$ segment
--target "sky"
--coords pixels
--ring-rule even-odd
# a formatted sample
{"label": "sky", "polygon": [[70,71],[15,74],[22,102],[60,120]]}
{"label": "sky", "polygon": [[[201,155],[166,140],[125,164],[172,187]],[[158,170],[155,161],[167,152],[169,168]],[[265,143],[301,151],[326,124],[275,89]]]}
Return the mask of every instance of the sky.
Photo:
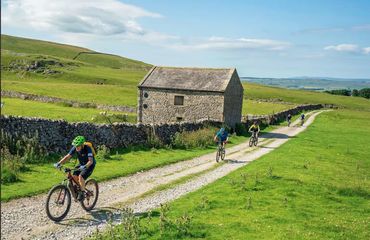
{"label": "sky", "polygon": [[370,0],[298,0],[228,0],[155,0],[2,0],[1,5],[1,26],[3,34],[46,40],[75,45],[101,52],[110,53],[146,62],[154,65],[169,66],[205,67],[225,68],[236,67],[240,76],[259,77],[295,77],[300,76],[354,78],[370,78]]}

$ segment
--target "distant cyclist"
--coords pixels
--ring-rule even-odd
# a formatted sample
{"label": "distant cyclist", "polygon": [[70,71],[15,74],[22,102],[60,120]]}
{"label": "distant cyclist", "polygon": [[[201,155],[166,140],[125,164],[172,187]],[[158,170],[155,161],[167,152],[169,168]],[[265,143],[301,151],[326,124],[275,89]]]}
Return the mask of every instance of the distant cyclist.
{"label": "distant cyclist", "polygon": [[288,127],[289,127],[291,123],[291,121],[292,115],[290,114],[289,113],[287,117]]}
{"label": "distant cyclist", "polygon": [[300,117],[301,121],[301,126],[303,126],[304,121],[305,117],[304,113],[302,113]]}
{"label": "distant cyclist", "polygon": [[67,155],[63,157],[60,161],[54,164],[55,167],[58,168],[63,164],[73,157],[76,152],[79,162],[79,164],[75,167],[79,169],[73,172],[73,179],[80,184],[81,190],[78,195],[77,198],[80,202],[84,197],[83,193],[85,192],[85,181],[92,173],[95,167],[96,163],[93,153],[95,151],[89,145],[85,144],[85,138],[82,136],[77,136],[72,143],[72,147]]}
{"label": "distant cyclist", "polygon": [[250,128],[249,129],[249,133],[250,131],[253,135],[251,136],[258,138],[258,135],[260,131],[260,128],[257,121],[254,121],[254,122]]}
{"label": "distant cyclist", "polygon": [[228,134],[226,130],[224,129],[226,128],[220,128],[220,129],[216,134],[214,137],[214,141],[216,142],[220,142],[224,148],[228,140]]}

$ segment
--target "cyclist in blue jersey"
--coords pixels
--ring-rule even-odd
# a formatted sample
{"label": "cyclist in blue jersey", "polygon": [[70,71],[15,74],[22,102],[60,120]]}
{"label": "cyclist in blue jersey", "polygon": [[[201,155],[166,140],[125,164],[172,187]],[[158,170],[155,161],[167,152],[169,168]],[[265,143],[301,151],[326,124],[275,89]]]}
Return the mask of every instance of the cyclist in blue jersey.
{"label": "cyclist in blue jersey", "polygon": [[226,128],[221,128],[216,134],[214,138],[214,141],[217,142],[221,142],[223,147],[224,147],[228,140],[228,134],[226,130],[224,129]]}
{"label": "cyclist in blue jersey", "polygon": [[96,165],[96,161],[93,154],[94,150],[89,145],[85,144],[85,138],[82,136],[77,136],[72,143],[72,147],[67,155],[63,157],[60,161],[54,164],[55,167],[58,168],[63,164],[73,157],[74,154],[76,154],[79,161],[79,164],[75,167],[78,169],[73,172],[73,177],[75,181],[79,183],[82,191],[80,191],[77,198],[80,202],[84,197],[83,193],[85,192],[85,181],[92,173]]}

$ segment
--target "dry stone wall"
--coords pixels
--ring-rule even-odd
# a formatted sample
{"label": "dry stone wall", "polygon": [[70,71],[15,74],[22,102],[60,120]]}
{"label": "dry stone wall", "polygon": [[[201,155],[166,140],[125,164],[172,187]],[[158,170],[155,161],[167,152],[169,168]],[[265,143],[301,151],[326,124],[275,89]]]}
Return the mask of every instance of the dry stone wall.
{"label": "dry stone wall", "polygon": [[206,124],[217,124],[216,122],[208,123],[205,121],[193,123],[181,123],[158,125],[149,125],[137,124],[119,123],[110,125],[106,124],[93,124],[85,122],[77,123],[71,123],[61,120],[52,120],[36,118],[32,118],[8,116],[1,116],[0,122],[2,131],[16,139],[21,136],[34,137],[37,133],[40,146],[44,148],[51,153],[64,153],[70,148],[73,138],[78,135],[82,135],[86,137],[88,141],[92,141],[96,146],[101,145],[105,145],[110,148],[125,147],[129,145],[146,144],[148,140],[148,136],[155,134],[159,139],[165,143],[169,143],[176,132],[197,130]]}
{"label": "dry stone wall", "polygon": [[63,103],[67,105],[72,107],[93,108],[112,111],[131,112],[136,112],[136,107],[122,106],[107,105],[91,103],[86,103],[75,101],[59,98],[55,97],[45,96],[33,94],[24,93],[15,91],[1,90],[1,96],[4,97],[15,98],[19,98],[25,100],[29,100],[48,103]]}
{"label": "dry stone wall", "polygon": [[[9,116],[1,116],[0,121],[2,131],[16,139],[21,136],[34,137],[37,133],[40,146],[44,148],[51,153],[64,153],[70,148],[70,144],[73,138],[78,135],[83,135],[90,141],[97,145],[105,145],[110,148],[125,147],[129,145],[146,144],[150,136],[156,135],[159,139],[165,143],[169,143],[173,137],[177,132],[198,130],[206,125],[211,125],[219,127],[223,124],[217,121],[209,121],[207,120],[195,122],[186,122],[156,125],[150,124],[139,124],[117,123],[111,125],[105,124],[93,124],[84,122],[78,123],[71,123],[61,120],[52,120],[36,118],[32,118]],[[305,110],[312,110],[322,108],[324,105],[319,104],[315,105],[309,105],[299,106],[295,108],[267,116],[252,117],[244,118],[242,123],[249,126],[252,121],[257,120],[268,124],[272,124],[284,120],[289,113],[293,115]]]}

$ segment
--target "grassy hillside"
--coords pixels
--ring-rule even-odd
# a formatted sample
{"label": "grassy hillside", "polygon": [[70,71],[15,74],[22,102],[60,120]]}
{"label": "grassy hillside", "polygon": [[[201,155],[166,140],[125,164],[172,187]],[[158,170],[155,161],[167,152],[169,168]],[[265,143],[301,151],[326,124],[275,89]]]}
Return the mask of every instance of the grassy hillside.
{"label": "grassy hillside", "polygon": [[[73,46],[36,40],[1,35],[2,48],[1,53],[2,67],[1,88],[5,90],[11,90],[87,102],[92,102],[111,105],[118,105],[137,106],[137,85],[147,72],[151,65],[118,56],[106,54],[97,54],[91,50]],[[335,104],[344,108],[353,107],[360,110],[370,111],[369,100],[362,98],[339,96],[316,92],[293,90],[265,86],[252,83],[244,83],[244,93],[243,114],[268,114],[286,109],[294,105],[312,103],[322,103]],[[281,104],[277,102],[261,102],[257,99],[279,99],[283,101],[292,103],[292,105]],[[38,66],[33,68],[36,62]]]}
{"label": "grassy hillside", "polygon": [[[370,147],[367,143],[370,135],[370,113],[351,110],[338,110],[321,114],[307,130],[274,151],[219,180],[170,204],[169,213],[165,214],[165,227],[161,227],[160,210],[154,211],[151,218],[143,216],[140,221],[140,239],[300,239],[369,239],[370,217]],[[105,233],[104,237],[98,235],[97,239],[110,239],[110,234]],[[117,234],[122,233],[123,226],[114,227]]]}
{"label": "grassy hillside", "polygon": [[150,65],[139,61],[126,58],[114,55],[106,54],[99,53],[85,48],[63,44],[45,41],[23,38],[5,35],[1,35],[1,42],[2,50],[7,50],[14,53],[29,54],[34,54],[50,56],[61,58],[70,59],[70,60],[75,59],[81,62],[89,63],[94,65],[103,66],[111,68],[123,69],[127,68],[132,69],[140,69],[147,70],[147,68],[150,68]]}

